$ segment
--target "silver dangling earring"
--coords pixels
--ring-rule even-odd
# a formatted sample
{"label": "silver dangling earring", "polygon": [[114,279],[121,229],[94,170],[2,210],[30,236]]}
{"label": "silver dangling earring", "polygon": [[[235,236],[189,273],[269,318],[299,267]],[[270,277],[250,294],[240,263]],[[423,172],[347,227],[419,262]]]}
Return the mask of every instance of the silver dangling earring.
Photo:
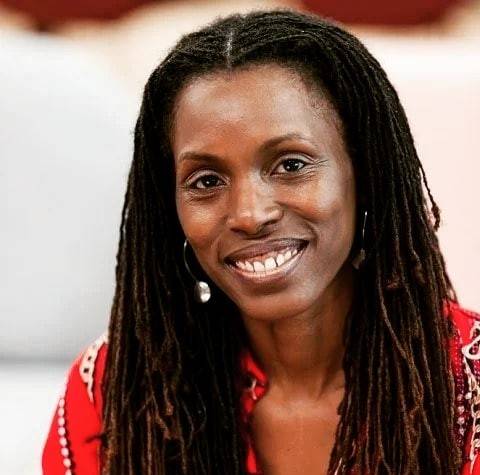
{"label": "silver dangling earring", "polygon": [[354,268],[358,270],[365,259],[366,256],[366,252],[364,248],[365,236],[365,231],[367,216],[367,211],[365,211],[362,229],[362,234],[361,249],[352,261],[352,264]]}
{"label": "silver dangling earring", "polygon": [[183,257],[185,266],[192,277],[196,282],[194,288],[194,297],[197,302],[202,303],[206,303],[210,299],[211,295],[211,291],[209,285],[205,282],[197,280],[193,274],[187,262],[186,257],[187,239],[185,239],[183,250]]}

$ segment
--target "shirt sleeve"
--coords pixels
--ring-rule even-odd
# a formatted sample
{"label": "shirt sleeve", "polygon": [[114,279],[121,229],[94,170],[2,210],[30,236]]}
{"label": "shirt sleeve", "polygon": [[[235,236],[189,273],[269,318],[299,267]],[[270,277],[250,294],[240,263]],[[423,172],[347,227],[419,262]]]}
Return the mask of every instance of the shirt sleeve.
{"label": "shirt sleeve", "polygon": [[84,351],[80,353],[67,372],[67,376],[56,406],[42,453],[42,467],[44,475],[100,475],[101,471],[100,460],[100,455],[102,424],[102,406],[101,381],[105,364],[106,348],[106,338],[105,333]]}

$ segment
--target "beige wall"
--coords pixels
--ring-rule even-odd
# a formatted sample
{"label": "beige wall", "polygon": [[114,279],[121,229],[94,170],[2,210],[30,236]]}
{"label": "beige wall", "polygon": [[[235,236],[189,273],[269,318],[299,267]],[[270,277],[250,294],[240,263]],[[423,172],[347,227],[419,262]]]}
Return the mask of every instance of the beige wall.
{"label": "beige wall", "polygon": [[404,38],[400,39],[364,36],[364,40],[386,70],[391,80],[396,87],[409,119],[418,152],[434,197],[442,212],[442,222],[439,232],[440,242],[451,278],[457,289],[460,302],[474,310],[480,310],[480,218],[478,189],[480,184],[480,42],[469,38],[419,39]]}

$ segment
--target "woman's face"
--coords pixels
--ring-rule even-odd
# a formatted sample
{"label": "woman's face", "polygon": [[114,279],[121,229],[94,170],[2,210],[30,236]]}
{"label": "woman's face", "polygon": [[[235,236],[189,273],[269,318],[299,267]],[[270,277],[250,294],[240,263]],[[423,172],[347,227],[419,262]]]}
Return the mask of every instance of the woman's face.
{"label": "woman's face", "polygon": [[[309,86],[292,70],[276,65],[259,65],[231,72],[221,72],[194,79],[177,96],[172,134],[172,143],[176,172],[176,205],[180,223],[198,261],[210,279],[232,299],[244,315],[253,318],[272,320],[316,309],[339,293],[352,271],[347,259],[353,242],[355,223],[355,185],[353,168],[342,137],[341,122],[331,104],[323,94]],[[256,244],[266,248],[251,249]]]}

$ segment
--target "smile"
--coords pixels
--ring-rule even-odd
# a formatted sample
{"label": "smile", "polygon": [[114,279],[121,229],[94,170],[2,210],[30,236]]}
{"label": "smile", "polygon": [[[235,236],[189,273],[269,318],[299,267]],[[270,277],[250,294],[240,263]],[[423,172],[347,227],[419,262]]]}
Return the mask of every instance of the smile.
{"label": "smile", "polygon": [[232,269],[236,274],[246,280],[264,283],[280,279],[291,273],[291,271],[295,268],[308,244],[308,241],[298,246],[285,248],[285,249],[242,261],[237,261],[233,264],[229,263],[228,267]]}

